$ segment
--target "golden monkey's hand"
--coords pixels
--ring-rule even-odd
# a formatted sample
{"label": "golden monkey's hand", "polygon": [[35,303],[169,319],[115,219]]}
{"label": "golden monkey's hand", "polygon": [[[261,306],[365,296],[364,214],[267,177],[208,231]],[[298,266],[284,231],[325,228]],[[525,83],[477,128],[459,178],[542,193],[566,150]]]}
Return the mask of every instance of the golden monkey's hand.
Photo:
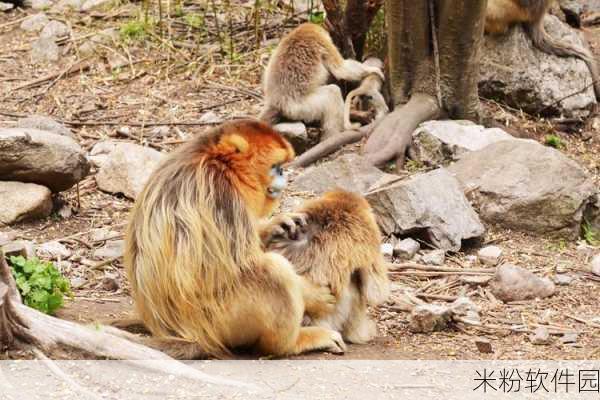
{"label": "golden monkey's hand", "polygon": [[385,81],[385,76],[383,72],[380,68],[371,66],[367,66],[365,67],[369,73],[370,74],[375,74],[383,81]]}
{"label": "golden monkey's hand", "polygon": [[319,319],[328,316],[334,312],[337,300],[329,287],[317,285],[302,277],[303,287],[303,296],[305,304],[305,313],[312,319]]}
{"label": "golden monkey's hand", "polygon": [[261,228],[260,236],[264,246],[268,246],[273,240],[281,239],[294,241],[300,239],[300,238],[304,232],[304,229],[307,225],[307,215],[303,213],[283,213],[274,217]]}

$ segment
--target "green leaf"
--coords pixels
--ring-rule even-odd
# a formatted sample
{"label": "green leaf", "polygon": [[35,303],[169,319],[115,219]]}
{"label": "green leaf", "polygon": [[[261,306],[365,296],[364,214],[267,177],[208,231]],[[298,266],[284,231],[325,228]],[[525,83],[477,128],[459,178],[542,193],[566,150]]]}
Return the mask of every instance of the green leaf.
{"label": "green leaf", "polygon": [[52,314],[58,309],[63,306],[63,295],[60,293],[54,293],[56,294],[49,295],[47,300],[48,308],[49,313]]}

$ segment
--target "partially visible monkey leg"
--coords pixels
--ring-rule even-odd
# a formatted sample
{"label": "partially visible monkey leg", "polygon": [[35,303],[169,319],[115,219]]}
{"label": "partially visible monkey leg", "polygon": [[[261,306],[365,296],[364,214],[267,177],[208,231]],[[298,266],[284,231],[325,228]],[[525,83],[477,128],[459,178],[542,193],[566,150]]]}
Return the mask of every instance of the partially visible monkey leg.
{"label": "partially visible monkey leg", "polygon": [[303,298],[305,309],[305,313],[312,319],[318,319],[330,314],[334,311],[337,300],[333,295],[328,287],[317,285],[302,277],[301,276]]}
{"label": "partially visible monkey leg", "polygon": [[383,80],[385,80],[384,75],[381,69],[377,67],[364,64],[352,59],[345,59],[340,65],[326,64],[327,68],[336,79],[350,81],[360,81],[368,75],[373,73],[378,75]]}
{"label": "partially visible monkey leg", "polygon": [[343,130],[343,120],[344,102],[341,90],[337,85],[329,84],[318,88],[300,101],[289,103],[283,111],[284,115],[290,119],[303,121],[305,122],[320,121],[323,133],[321,141],[336,134]]}

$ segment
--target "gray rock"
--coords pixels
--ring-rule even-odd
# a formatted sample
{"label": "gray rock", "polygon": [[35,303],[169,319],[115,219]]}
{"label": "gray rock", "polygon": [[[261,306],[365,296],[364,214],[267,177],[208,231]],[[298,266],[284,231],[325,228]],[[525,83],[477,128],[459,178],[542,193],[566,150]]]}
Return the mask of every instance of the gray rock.
{"label": "gray rock", "polygon": [[448,120],[444,121],[429,121],[422,124],[417,128],[413,134],[413,147],[416,152],[418,158],[424,165],[431,166],[438,166],[457,159],[466,152],[479,150],[492,143],[504,140],[513,140],[513,137],[501,129],[497,128],[493,128],[487,129],[470,121],[457,121]]}
{"label": "gray rock", "polygon": [[[596,193],[590,200],[584,212],[584,220],[587,225],[587,228],[590,229],[597,234],[600,235],[600,193]],[[600,132],[600,129],[597,131]]]}
{"label": "gray rock", "polygon": [[433,245],[444,250],[458,251],[461,247],[463,240],[479,238],[485,233],[485,229],[481,223],[477,215],[465,197],[457,181],[444,168],[413,176],[409,179],[381,186],[367,193],[366,197],[374,211],[381,229],[385,235],[395,234],[400,236],[414,233],[419,231],[426,234]]}
{"label": "gray rock", "polygon": [[560,342],[564,344],[573,344],[577,343],[578,337],[577,333],[566,333],[560,338]]}
{"label": "gray rock", "polygon": [[29,128],[41,130],[46,131],[65,136],[69,137],[74,138],[74,136],[70,129],[61,124],[50,117],[41,115],[33,115],[28,117],[18,120],[16,127],[19,128]]}
{"label": "gray rock", "polygon": [[482,264],[490,266],[496,266],[499,264],[502,254],[502,249],[497,246],[486,246],[478,251],[478,259]]}
{"label": "gray rock", "polygon": [[71,138],[49,132],[25,128],[0,129],[0,179],[12,180],[35,183],[46,186],[54,192],[62,191],[68,189],[88,175],[90,166],[81,147]]}
{"label": "gray rock", "polygon": [[75,277],[70,280],[72,290],[73,289],[78,289],[83,287],[87,282],[87,281],[85,278],[81,277]]}
{"label": "gray rock", "polygon": [[66,259],[70,257],[72,253],[68,248],[59,242],[55,241],[51,241],[42,244],[37,247],[37,253],[38,257],[44,258],[55,259]]}
{"label": "gray rock", "polygon": [[428,333],[436,331],[440,331],[446,329],[452,317],[453,313],[448,307],[434,304],[424,304],[420,305],[416,305],[411,312],[409,320],[409,330],[414,333]]}
{"label": "gray rock", "polygon": [[460,296],[453,302],[449,306],[449,307],[453,314],[453,317],[459,316],[463,322],[473,325],[480,325],[481,321],[479,314],[481,310],[471,299],[465,296]]}
{"label": "gray rock", "polygon": [[85,0],[61,0],[53,6],[51,10],[54,13],[58,13],[68,11],[70,10],[75,11],[80,11],[82,7],[85,2]]}
{"label": "gray rock", "polygon": [[355,154],[347,154],[330,161],[326,162],[308,168],[298,176],[294,180],[290,186],[291,191],[312,192],[318,196],[337,187],[349,191],[362,194],[366,192],[370,187],[384,177],[389,175],[384,173],[377,168],[369,165],[365,162],[363,158]]}
{"label": "gray rock", "polygon": [[0,12],[2,12],[10,10],[14,8],[14,5],[9,3],[1,2],[0,3]]}
{"label": "gray rock", "polygon": [[564,155],[559,151],[530,140],[515,139],[492,144],[481,150],[465,154],[461,159],[448,168],[462,184],[479,210],[479,215],[486,221],[511,229],[535,233],[575,238],[579,235],[584,210],[588,204],[594,192],[594,187],[587,173],[575,162]]}
{"label": "gray rock", "polygon": [[47,16],[43,13],[40,13],[29,16],[21,22],[20,29],[30,32],[38,32],[42,30],[50,21]]}
{"label": "gray rock", "polygon": [[22,256],[27,259],[33,258],[36,254],[35,251],[36,247],[34,243],[30,241],[26,241],[18,241],[12,242],[2,246],[2,249],[6,257],[15,256]]}
{"label": "gray rock", "polygon": [[[595,97],[591,84],[591,76],[584,62],[571,57],[563,58],[547,54],[533,47],[532,41],[519,25],[505,35],[486,36],[482,50],[479,89],[481,96],[488,97],[533,114],[542,112],[547,115],[553,114],[574,115],[589,115],[587,108],[595,103]],[[579,34],[554,16],[548,14],[543,21],[546,29],[552,37],[585,47]],[[565,93],[575,93],[587,86],[587,90],[565,99]]]}
{"label": "gray rock", "polygon": [[122,193],[129,198],[134,199],[142,190],[146,181],[165,155],[150,148],[130,143],[108,141],[110,142],[101,142],[94,146],[90,153],[96,160],[95,162],[100,163],[100,168],[95,178],[99,188],[104,191],[111,193]]}
{"label": "gray rock", "polygon": [[420,249],[420,243],[410,238],[406,239],[402,240],[395,245],[393,251],[393,255],[398,258],[402,260],[411,260],[416,254]]}
{"label": "gray rock", "polygon": [[382,243],[380,247],[380,251],[386,261],[391,262],[393,254],[393,249],[394,251],[393,245],[389,243]]}
{"label": "gray rock", "polygon": [[59,46],[55,42],[53,38],[39,38],[32,43],[31,48],[31,59],[33,63],[43,64],[46,63],[51,63],[55,62],[59,60],[60,52]]}
{"label": "gray rock", "polygon": [[563,286],[567,286],[571,284],[574,278],[570,276],[565,274],[558,274],[554,276],[554,281],[556,285]]}
{"label": "gray rock", "polygon": [[565,13],[567,21],[570,25],[577,27],[581,27],[581,18],[587,14],[597,13],[600,12],[600,0],[587,0],[583,1],[579,0],[560,0],[559,2],[561,10]]}
{"label": "gray rock", "polygon": [[58,39],[69,35],[70,31],[68,27],[63,23],[59,21],[53,20],[46,24],[42,30],[40,34],[40,38],[44,39],[45,38]]}
{"label": "gray rock", "polygon": [[530,272],[525,269],[506,263],[497,268],[496,274],[490,283],[491,292],[500,300],[506,302],[528,300],[538,298],[545,298],[553,295],[556,290],[554,283],[547,278],[541,278]]}
{"label": "gray rock", "polygon": [[108,28],[99,32],[84,42],[82,44],[79,48],[79,51],[82,55],[87,56],[91,55],[102,45],[108,46],[117,41],[119,37],[119,33],[117,29],[112,28]]}
{"label": "gray rock", "polygon": [[304,123],[300,122],[287,122],[275,125],[274,128],[291,143],[296,153],[299,154],[304,152],[314,144],[310,138],[306,127]]}
{"label": "gray rock", "polygon": [[111,52],[106,55],[106,58],[111,69],[112,70],[118,69],[129,65],[130,63],[129,59],[122,55],[118,53]]}
{"label": "gray rock", "polygon": [[460,279],[461,283],[467,284],[473,286],[484,286],[488,284],[492,278],[491,276],[481,275],[464,275],[466,276],[461,276]]}
{"label": "gray rock", "polygon": [[124,240],[112,240],[107,242],[103,247],[96,249],[93,253],[93,257],[97,259],[109,259],[123,256],[124,250],[125,245]]}
{"label": "gray rock", "polygon": [[109,276],[107,276],[102,279],[101,286],[104,290],[112,292],[116,291],[119,289],[120,285],[118,281],[115,277]]}
{"label": "gray rock", "polygon": [[591,269],[590,269],[592,273],[598,276],[600,276],[600,254],[598,254],[592,259],[591,264]]}
{"label": "gray rock", "polygon": [[433,250],[423,255],[421,259],[421,262],[428,265],[432,265],[439,266],[444,265],[445,261],[445,251],[440,249],[436,250]]}
{"label": "gray rock", "polygon": [[51,193],[49,189],[43,186],[27,183],[4,181],[0,181],[0,220],[0,224],[10,224],[21,221],[48,217],[52,210],[52,202]]}
{"label": "gray rock", "polygon": [[543,327],[539,327],[534,330],[533,335],[530,336],[530,340],[532,344],[537,345],[546,345],[551,344],[552,340],[549,332],[547,328]]}
{"label": "gray rock", "polygon": [[111,6],[114,2],[114,0],[86,0],[81,7],[81,11],[87,12],[96,9],[106,9]]}
{"label": "gray rock", "polygon": [[52,1],[50,0],[31,0],[31,7],[35,10],[40,10],[38,11],[47,10],[52,6]]}

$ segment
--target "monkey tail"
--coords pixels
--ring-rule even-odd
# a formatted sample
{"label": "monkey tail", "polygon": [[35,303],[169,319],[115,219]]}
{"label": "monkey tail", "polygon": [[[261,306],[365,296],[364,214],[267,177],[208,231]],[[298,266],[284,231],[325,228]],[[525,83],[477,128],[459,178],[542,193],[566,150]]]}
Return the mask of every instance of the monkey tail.
{"label": "monkey tail", "polygon": [[269,104],[265,104],[259,116],[259,119],[271,125],[273,125],[279,122],[281,118],[281,115],[278,109]]}
{"label": "monkey tail", "polygon": [[530,25],[526,25],[526,30],[533,42],[534,46],[543,52],[561,57],[575,57],[584,61],[591,74],[593,82],[593,86],[596,99],[600,101],[600,73],[595,59],[591,51],[586,48],[573,44],[567,44],[553,38],[547,33],[544,27],[542,18],[537,23]]}

